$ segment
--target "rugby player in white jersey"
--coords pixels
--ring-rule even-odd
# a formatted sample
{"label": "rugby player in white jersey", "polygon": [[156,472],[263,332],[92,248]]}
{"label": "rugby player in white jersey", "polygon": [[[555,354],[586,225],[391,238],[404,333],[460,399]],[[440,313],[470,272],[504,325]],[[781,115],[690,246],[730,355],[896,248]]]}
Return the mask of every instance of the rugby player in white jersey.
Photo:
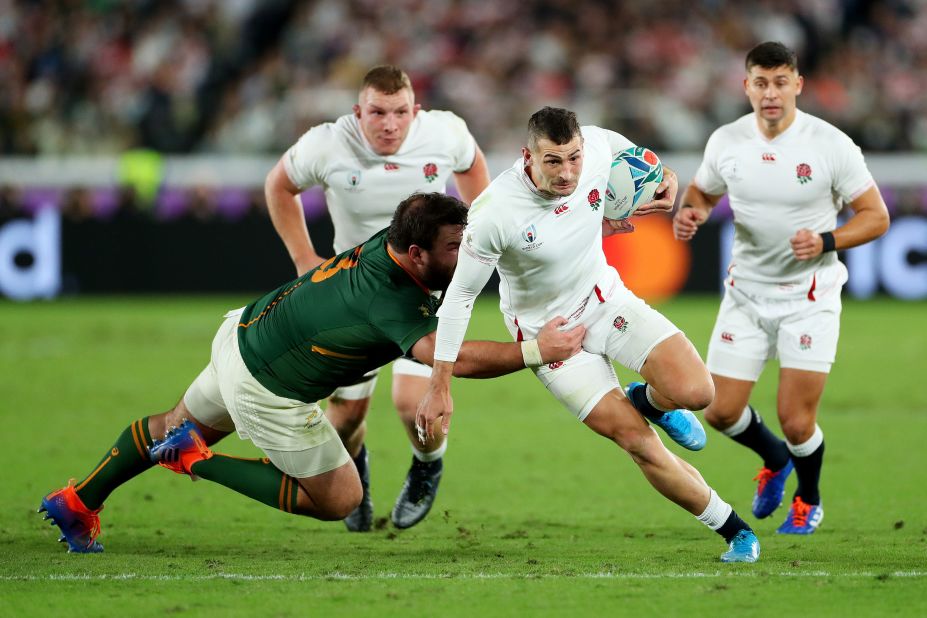
{"label": "rugby player in white jersey", "polygon": [[[614,154],[634,145],[619,134],[593,126],[579,127],[574,112],[547,107],[532,115],[522,159],[494,180],[472,205],[456,272],[439,311],[434,369],[429,390],[419,407],[416,423],[426,439],[447,432],[453,408],[449,383],[475,298],[495,268],[500,274],[501,309],[512,336],[521,343],[526,363],[550,392],[586,426],[625,449],[655,489],[717,532],[730,544],[723,561],[753,562],[759,557],[759,544],[752,530],[707,484],[694,468],[667,449],[645,418],[664,428],[680,444],[694,450],[704,447],[704,430],[690,411],[676,408],[701,409],[710,403],[714,390],[708,372],[693,346],[672,323],[626,289],[615,270],[606,263],[602,245],[603,224],[601,205]],[[587,329],[582,352],[562,363],[542,364],[535,347],[535,338],[548,315],[565,316],[569,326],[583,324]],[[640,214],[672,210],[676,189],[675,174],[668,170],[654,202],[640,208]],[[649,383],[632,385],[624,395],[609,359],[640,373]]]}
{"label": "rugby player in white jersey", "polygon": [[[366,74],[353,113],[311,128],[284,155],[266,178],[265,193],[271,218],[300,275],[323,262],[312,245],[298,195],[310,186],[322,185],[333,225],[335,254],[359,244],[388,225],[395,205],[414,192],[443,191],[452,174],[462,200],[468,204],[490,183],[486,160],[463,120],[451,112],[419,109],[408,75],[394,66],[376,66]],[[397,527],[407,528],[424,519],[433,504],[443,469],[442,457],[447,447],[443,434],[422,444],[417,441],[414,426],[416,408],[427,387],[431,368],[415,361],[402,358],[393,363],[392,398],[412,443],[413,462],[390,516]],[[367,415],[378,372],[373,371],[365,382],[338,389],[330,398],[325,412],[354,460],[362,480],[365,495],[360,505],[344,522],[350,531],[370,531],[373,521],[373,505],[370,497],[368,459],[364,443]]]}
{"label": "rugby player in white jersey", "polygon": [[[709,345],[708,362],[717,394],[704,415],[712,426],[757,453],[763,461],[753,502],[753,515],[766,518],[782,503],[786,479],[794,468],[798,483],[788,516],[777,532],[789,534],[813,534],[824,516],[818,487],[824,452],[824,436],[816,421],[819,402],[836,353],[841,307],[840,293],[848,274],[834,251],[867,243],[886,232],[890,217],[858,147],[843,132],[820,119],[797,110],[795,101],[803,86],[795,54],[779,42],[763,42],[746,56],[745,92],[754,112],[716,130],[708,141],[703,160],[674,218],[674,232],[680,240],[690,240],[724,194],[728,194],[734,215],[735,236],[725,293]],[[777,405],[785,442],[777,437],[748,403],[751,392],[768,359],[778,356],[780,364]],[[854,213],[843,226],[837,227],[837,212],[847,203]]]}

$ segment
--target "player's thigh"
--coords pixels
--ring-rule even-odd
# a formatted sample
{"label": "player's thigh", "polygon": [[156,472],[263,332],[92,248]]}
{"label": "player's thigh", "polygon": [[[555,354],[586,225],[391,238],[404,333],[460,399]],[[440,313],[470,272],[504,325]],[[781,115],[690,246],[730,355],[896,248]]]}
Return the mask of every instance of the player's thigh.
{"label": "player's thigh", "polygon": [[370,371],[364,376],[364,380],[356,384],[337,388],[329,398],[325,412],[336,428],[340,430],[347,428],[354,428],[364,421],[369,410],[372,396],[376,386],[380,369]]}
{"label": "player's thigh", "polygon": [[659,342],[649,353],[640,373],[658,392],[678,405],[695,410],[702,409],[710,404],[714,395],[714,387],[707,369],[698,354],[695,348],[682,332],[678,332]]}
{"label": "player's thigh", "polygon": [[663,342],[681,332],[673,323],[660,313],[629,292],[621,292],[598,307],[594,316],[587,325],[587,335],[583,345],[587,350],[596,354],[603,354],[635,372],[640,372],[652,351]]}
{"label": "player's thigh", "polygon": [[536,376],[559,402],[581,421],[585,419],[602,398],[611,391],[616,390],[620,392],[621,386],[610,361],[605,356],[582,351],[565,361],[556,362],[533,369]]}
{"label": "player's thigh", "polygon": [[791,303],[793,308],[780,320],[777,341],[777,348],[781,367],[828,374],[835,359],[839,338],[841,306],[839,289],[816,301],[801,300]]}
{"label": "player's thigh", "polygon": [[826,384],[828,373],[780,367],[777,405],[780,424],[787,440],[793,444],[800,444],[810,439],[815,430],[818,406]]}
{"label": "player's thigh", "polygon": [[761,300],[743,294],[732,288],[727,288],[710,338],[706,365],[711,374],[753,383],[759,378],[768,359],[775,357],[775,334],[772,329],[767,327],[763,317],[764,308]]}
{"label": "player's thigh", "polygon": [[168,415],[164,422],[166,427],[179,425],[184,419],[189,419],[197,424],[209,445],[234,430],[235,426],[221,391],[219,380],[219,370],[232,361],[230,348],[231,340],[236,335],[234,325],[237,324],[237,314],[230,312],[219,328],[212,343],[210,362],[200,373],[187,390],[182,399]]}
{"label": "player's thigh", "polygon": [[404,358],[399,358],[393,364],[392,398],[394,405],[402,418],[408,421],[414,421],[416,411],[419,403],[424,397],[429,387],[432,372],[432,368],[419,362]]}

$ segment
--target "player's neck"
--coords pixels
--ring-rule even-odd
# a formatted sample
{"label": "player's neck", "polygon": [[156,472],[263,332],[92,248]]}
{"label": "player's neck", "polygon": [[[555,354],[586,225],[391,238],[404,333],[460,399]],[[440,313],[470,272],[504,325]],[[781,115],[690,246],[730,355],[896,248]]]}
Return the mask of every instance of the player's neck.
{"label": "player's neck", "polygon": [[757,125],[762,136],[766,139],[770,141],[782,135],[794,122],[797,116],[797,109],[793,109],[789,115],[780,119],[769,121],[763,119],[757,115]]}

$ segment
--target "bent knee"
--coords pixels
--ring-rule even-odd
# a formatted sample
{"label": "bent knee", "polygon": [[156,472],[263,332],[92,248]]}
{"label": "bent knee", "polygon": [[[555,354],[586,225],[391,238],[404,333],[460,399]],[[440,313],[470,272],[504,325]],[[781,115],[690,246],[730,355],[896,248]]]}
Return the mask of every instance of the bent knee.
{"label": "bent knee", "polygon": [[344,519],[354,511],[359,505],[362,499],[362,489],[359,482],[355,486],[328,497],[324,504],[319,505],[317,516],[318,519],[328,521],[335,521]]}
{"label": "bent knee", "polygon": [[638,427],[617,431],[611,438],[636,461],[639,459],[646,459],[648,452],[657,438],[653,430],[648,427],[639,428]]}
{"label": "bent knee", "polygon": [[712,381],[709,379],[692,383],[688,386],[674,399],[679,406],[692,411],[702,410],[710,406],[715,396],[715,390]]}

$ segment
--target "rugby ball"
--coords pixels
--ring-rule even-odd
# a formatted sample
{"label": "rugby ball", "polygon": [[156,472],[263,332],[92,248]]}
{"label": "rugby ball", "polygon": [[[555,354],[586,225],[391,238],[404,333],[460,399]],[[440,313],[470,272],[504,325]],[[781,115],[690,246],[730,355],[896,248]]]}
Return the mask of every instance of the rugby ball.
{"label": "rugby ball", "polygon": [[608,219],[621,220],[628,218],[641,206],[652,201],[656,189],[663,179],[663,170],[662,163],[654,152],[644,147],[632,147],[618,153],[613,159],[605,195],[603,216]]}

